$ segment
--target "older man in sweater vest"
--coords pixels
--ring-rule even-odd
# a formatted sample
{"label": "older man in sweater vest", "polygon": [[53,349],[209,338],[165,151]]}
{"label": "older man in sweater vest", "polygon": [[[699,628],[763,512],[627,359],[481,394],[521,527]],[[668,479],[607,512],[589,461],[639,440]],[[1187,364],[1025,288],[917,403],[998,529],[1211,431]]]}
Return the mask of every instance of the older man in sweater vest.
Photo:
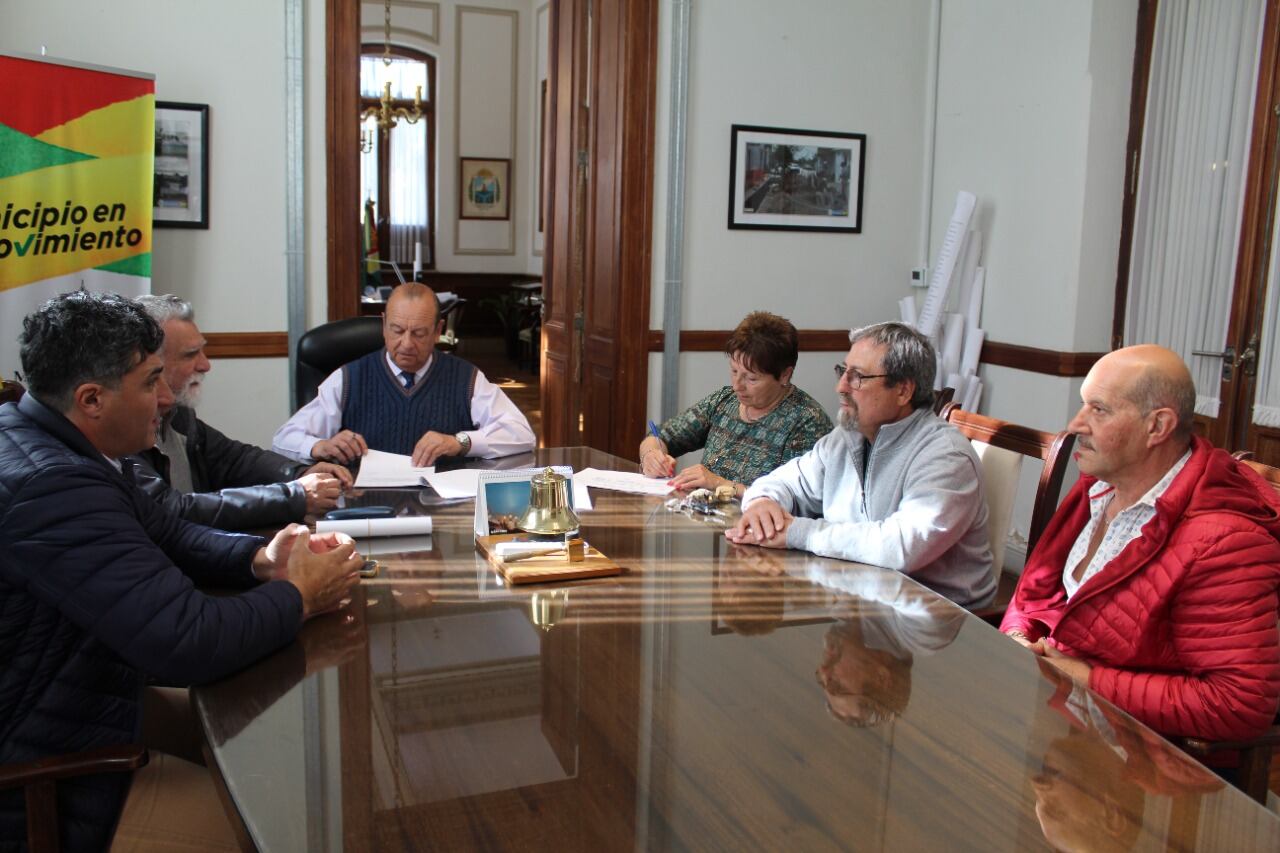
{"label": "older man in sweater vest", "polygon": [[292,416],[273,436],[273,451],[297,459],[349,463],[372,449],[412,456],[414,466],[433,465],[440,457],[461,456],[492,458],[532,450],[536,441],[529,423],[508,397],[473,365],[434,348],[440,333],[438,302],[433,292],[422,284],[408,283],[398,286],[389,298],[383,320],[384,349],[348,363],[325,379],[318,388],[318,396]]}

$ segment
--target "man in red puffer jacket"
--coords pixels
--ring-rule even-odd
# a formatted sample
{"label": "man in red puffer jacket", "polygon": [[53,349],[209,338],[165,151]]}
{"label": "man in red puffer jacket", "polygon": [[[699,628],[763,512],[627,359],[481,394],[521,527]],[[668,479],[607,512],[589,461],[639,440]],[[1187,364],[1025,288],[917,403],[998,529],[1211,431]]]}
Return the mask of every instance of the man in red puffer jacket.
{"label": "man in red puffer jacket", "polygon": [[1081,389],[1083,405],[1067,429],[1077,436],[1076,460],[1082,473],[1031,554],[1000,629],[1160,733],[1222,740],[1255,737],[1273,721],[1280,701],[1280,632],[1277,628],[1280,581],[1280,498],[1252,470],[1190,433],[1196,392],[1189,371],[1175,353],[1157,346],[1136,346],[1109,353],[1092,368]]}

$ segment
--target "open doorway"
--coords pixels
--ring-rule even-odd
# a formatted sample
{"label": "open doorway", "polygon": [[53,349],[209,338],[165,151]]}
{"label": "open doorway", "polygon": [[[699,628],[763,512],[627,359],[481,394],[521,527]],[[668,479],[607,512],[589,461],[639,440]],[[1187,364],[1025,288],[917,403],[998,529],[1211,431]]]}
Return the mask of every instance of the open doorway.
{"label": "open doorway", "polygon": [[[366,233],[378,234],[383,225],[376,205],[368,229],[362,220],[360,87],[358,74],[362,44],[385,44],[429,54],[435,61],[433,202],[421,278],[439,293],[456,295],[461,307],[452,315],[459,352],[520,398],[545,447],[583,444],[628,455],[642,427],[646,400],[657,0],[477,0],[464,4],[446,0],[332,0],[327,4],[328,318],[381,313],[378,295],[397,280],[391,264],[380,264],[371,295],[365,288],[370,263]],[[390,106],[412,100],[403,88]],[[536,381],[540,406],[531,405]]]}

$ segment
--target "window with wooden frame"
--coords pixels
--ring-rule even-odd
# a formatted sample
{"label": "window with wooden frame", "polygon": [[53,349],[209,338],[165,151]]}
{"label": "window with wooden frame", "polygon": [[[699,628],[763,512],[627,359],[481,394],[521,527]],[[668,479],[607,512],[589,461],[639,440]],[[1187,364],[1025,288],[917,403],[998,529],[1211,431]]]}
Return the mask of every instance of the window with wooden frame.
{"label": "window with wooden frame", "polygon": [[400,117],[388,132],[379,128],[377,115],[361,119],[360,197],[362,211],[368,210],[367,201],[373,201],[379,259],[394,261],[408,278],[416,256],[420,257],[424,269],[435,268],[435,144],[436,130],[434,90],[436,63],[431,55],[403,47],[391,47],[389,61],[384,55],[383,45],[362,45],[360,64],[360,111],[380,108],[386,82],[391,82],[391,107],[413,111],[415,91],[420,85],[422,118],[412,123]]}

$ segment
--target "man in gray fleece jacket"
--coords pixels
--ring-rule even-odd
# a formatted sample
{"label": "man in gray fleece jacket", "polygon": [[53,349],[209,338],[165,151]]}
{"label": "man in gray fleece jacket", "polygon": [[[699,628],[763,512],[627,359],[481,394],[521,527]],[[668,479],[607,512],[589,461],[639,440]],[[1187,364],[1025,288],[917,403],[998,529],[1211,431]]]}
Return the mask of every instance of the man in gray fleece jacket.
{"label": "man in gray fleece jacket", "polygon": [[936,356],[928,339],[901,323],[883,323],[852,331],[850,352],[838,366],[839,425],[808,452],[759,479],[743,494],[743,517],[725,536],[737,543],[806,550],[824,556],[867,563],[903,572],[965,607],[983,607],[993,600],[996,589],[987,529],[988,510],[984,494],[980,462],[966,437],[931,413]]}

